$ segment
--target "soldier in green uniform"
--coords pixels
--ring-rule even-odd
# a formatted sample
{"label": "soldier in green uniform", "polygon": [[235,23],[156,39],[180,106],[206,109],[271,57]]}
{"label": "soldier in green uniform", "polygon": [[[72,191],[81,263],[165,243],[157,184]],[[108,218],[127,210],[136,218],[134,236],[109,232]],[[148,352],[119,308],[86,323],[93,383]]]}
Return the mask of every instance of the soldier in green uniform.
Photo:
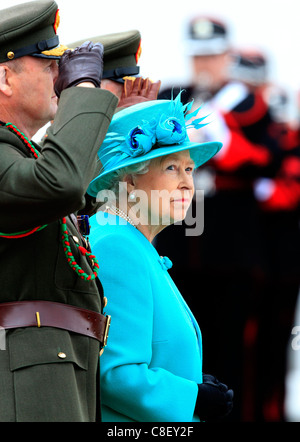
{"label": "soldier in green uniform", "polygon": [[[105,343],[108,321],[103,312],[103,290],[97,275],[99,264],[88,246],[87,230],[83,231],[85,217],[77,217],[79,209],[84,215],[85,191],[94,174],[97,152],[104,138],[118,102],[117,96],[101,88],[103,45],[87,43],[72,51],[60,47],[57,32],[59,17],[56,3],[51,0],[38,0],[2,10],[0,16],[0,230],[0,324],[6,335],[5,348],[0,349],[0,422],[94,421],[100,416],[98,392],[99,353]],[[31,140],[32,136],[49,121],[54,119],[42,148]],[[62,56],[58,67],[56,59]],[[58,108],[54,87],[59,100]]]}

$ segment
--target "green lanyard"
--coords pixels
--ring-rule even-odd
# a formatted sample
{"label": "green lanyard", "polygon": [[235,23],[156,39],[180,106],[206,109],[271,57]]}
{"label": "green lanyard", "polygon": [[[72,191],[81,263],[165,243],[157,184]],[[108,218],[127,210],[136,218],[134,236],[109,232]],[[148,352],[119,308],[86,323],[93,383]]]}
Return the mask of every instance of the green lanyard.
{"label": "green lanyard", "polygon": [[[93,280],[97,277],[99,270],[99,265],[97,260],[95,256],[90,252],[83,247],[77,244],[76,245],[83,256],[87,256],[90,260],[92,267],[93,272],[89,275],[78,265],[72,253],[69,241],[69,234],[67,228],[66,221],[65,217],[60,220],[61,230],[61,236],[64,252],[68,262],[70,266],[78,275],[82,279],[87,280],[85,281]],[[6,123],[0,122],[0,125],[7,127],[10,131],[17,135],[19,139],[20,139],[33,155],[37,159],[40,155],[38,151],[31,142],[22,132],[18,130],[16,126],[11,123]],[[48,225],[44,225],[33,228],[33,229],[15,233],[4,233],[0,232],[0,237],[4,238],[13,239],[22,238],[28,236],[45,228]]]}

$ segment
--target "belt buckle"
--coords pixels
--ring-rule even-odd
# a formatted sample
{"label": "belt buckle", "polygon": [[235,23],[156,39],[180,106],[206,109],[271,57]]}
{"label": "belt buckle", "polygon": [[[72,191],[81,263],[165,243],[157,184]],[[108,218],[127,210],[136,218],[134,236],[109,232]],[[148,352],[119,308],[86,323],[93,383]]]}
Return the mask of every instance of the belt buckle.
{"label": "belt buckle", "polygon": [[104,350],[104,349],[107,345],[108,335],[111,321],[111,317],[110,315],[106,315],[106,323],[104,333],[103,345],[100,351],[100,357],[103,354]]}

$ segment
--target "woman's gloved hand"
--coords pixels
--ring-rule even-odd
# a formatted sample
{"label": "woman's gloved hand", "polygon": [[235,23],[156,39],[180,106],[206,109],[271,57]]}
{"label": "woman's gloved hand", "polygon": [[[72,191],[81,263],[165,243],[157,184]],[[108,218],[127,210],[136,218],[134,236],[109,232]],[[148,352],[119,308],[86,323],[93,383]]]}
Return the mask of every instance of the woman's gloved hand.
{"label": "woman's gloved hand", "polygon": [[226,385],[219,382],[214,376],[207,374],[203,374],[203,383],[198,385],[198,395],[195,409],[200,419],[205,421],[218,419],[224,417],[230,413],[233,407],[233,390],[229,389]]}
{"label": "woman's gloved hand", "polygon": [[83,82],[92,82],[96,87],[100,87],[103,71],[103,57],[104,49],[102,44],[98,43],[94,44],[91,42],[85,42],[84,44],[74,50],[67,50],[60,59],[59,66],[59,74],[54,86],[56,94],[59,98],[62,91],[70,87],[75,86]]}

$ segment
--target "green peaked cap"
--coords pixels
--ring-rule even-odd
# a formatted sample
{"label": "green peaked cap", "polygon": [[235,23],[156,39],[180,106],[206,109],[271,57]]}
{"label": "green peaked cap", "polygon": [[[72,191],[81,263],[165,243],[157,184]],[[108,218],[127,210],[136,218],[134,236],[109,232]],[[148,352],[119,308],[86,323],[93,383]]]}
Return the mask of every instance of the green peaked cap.
{"label": "green peaked cap", "polygon": [[104,47],[104,57],[103,78],[105,78],[120,82],[124,82],[123,78],[127,76],[136,76],[139,72],[139,66],[137,66],[138,61],[141,54],[141,33],[137,30],[130,30],[123,32],[109,34],[88,38],[69,44],[69,47],[74,48],[81,46],[84,42],[89,41],[96,43],[100,42]]}
{"label": "green peaked cap", "polygon": [[59,11],[56,2],[52,0],[37,0],[17,5],[0,11],[0,62],[12,60],[28,55],[46,58],[50,58],[59,59],[60,57],[67,48],[59,45],[59,38],[57,34],[57,29],[59,25]]}

